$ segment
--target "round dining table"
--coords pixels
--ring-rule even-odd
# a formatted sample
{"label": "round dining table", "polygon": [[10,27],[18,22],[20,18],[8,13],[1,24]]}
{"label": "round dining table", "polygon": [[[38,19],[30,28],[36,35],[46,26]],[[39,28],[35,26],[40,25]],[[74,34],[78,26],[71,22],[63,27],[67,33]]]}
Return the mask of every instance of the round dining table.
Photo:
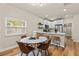
{"label": "round dining table", "polygon": [[43,37],[38,38],[40,39],[33,39],[31,38],[30,40],[30,37],[25,38],[21,39],[21,42],[28,44],[33,44],[46,42],[47,40],[47,38]]}
{"label": "round dining table", "polygon": [[[35,49],[34,51],[36,56],[37,56],[38,51],[37,46],[33,46],[33,44],[43,43],[48,41],[47,38],[43,37],[39,37],[39,39],[33,39],[29,37],[28,37],[21,39],[20,43],[21,42],[31,45],[31,46],[36,48]],[[41,53],[38,55],[43,55]],[[31,54],[30,55],[31,57]]]}

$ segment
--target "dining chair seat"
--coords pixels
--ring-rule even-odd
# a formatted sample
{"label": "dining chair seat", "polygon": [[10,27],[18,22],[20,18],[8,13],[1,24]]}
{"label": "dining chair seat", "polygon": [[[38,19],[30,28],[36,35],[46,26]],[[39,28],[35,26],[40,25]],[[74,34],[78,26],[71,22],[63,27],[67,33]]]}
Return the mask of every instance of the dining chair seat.
{"label": "dining chair seat", "polygon": [[37,47],[38,48],[44,50],[46,49],[46,44],[42,44]]}

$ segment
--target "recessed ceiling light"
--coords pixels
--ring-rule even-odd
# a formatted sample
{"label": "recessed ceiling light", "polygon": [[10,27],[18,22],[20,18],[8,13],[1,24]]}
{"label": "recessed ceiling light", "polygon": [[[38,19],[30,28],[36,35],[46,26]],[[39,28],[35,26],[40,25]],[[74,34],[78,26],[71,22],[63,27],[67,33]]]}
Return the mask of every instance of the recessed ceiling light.
{"label": "recessed ceiling light", "polygon": [[67,9],[64,9],[64,11],[67,11]]}
{"label": "recessed ceiling light", "polygon": [[35,6],[36,6],[36,3],[33,3],[30,5]]}
{"label": "recessed ceiling light", "polygon": [[51,20],[54,20],[54,18],[51,18]]}
{"label": "recessed ceiling light", "polygon": [[45,15],[45,17],[48,17],[48,15]]}
{"label": "recessed ceiling light", "polygon": [[65,17],[69,17],[69,15],[65,15]]}
{"label": "recessed ceiling light", "polygon": [[40,3],[40,5],[38,6],[42,7],[44,5]]}

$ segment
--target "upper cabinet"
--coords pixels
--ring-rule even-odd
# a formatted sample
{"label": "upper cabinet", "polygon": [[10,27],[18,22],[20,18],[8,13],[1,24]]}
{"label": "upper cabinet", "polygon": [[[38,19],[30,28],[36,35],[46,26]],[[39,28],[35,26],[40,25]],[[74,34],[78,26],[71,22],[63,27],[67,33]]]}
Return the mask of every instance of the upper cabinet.
{"label": "upper cabinet", "polygon": [[49,31],[55,32],[56,29],[58,33],[59,32],[63,32],[63,27],[64,23],[63,19],[58,19],[60,20],[53,20],[55,21],[51,20],[53,21],[48,20],[44,20],[43,24],[44,22],[44,26],[47,25],[48,25],[49,29]]}

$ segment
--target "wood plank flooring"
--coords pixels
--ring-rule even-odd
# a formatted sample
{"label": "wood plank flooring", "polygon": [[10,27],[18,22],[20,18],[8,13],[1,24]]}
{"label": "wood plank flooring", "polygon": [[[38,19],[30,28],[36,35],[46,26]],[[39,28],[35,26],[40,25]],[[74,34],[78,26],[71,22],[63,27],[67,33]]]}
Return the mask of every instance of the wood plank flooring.
{"label": "wood plank flooring", "polygon": [[20,49],[19,51],[19,47],[16,47],[12,49],[6,51],[0,52],[0,56],[13,56],[19,53]]}
{"label": "wood plank flooring", "polygon": [[[57,48],[54,46],[50,46],[49,49],[50,56],[79,56],[79,43],[78,42],[74,42],[71,40],[67,40],[66,43],[66,45],[64,49],[60,47],[61,48]],[[7,56],[14,56],[15,55],[16,57],[16,53],[17,55],[20,51],[18,47],[16,48],[9,50],[11,51],[8,50],[6,54],[6,52],[0,53],[0,55]]]}
{"label": "wood plank flooring", "polygon": [[53,46],[49,48],[50,54],[53,56],[79,56],[79,50],[78,52],[79,48],[79,43],[78,42],[74,42],[71,40],[67,40],[66,45],[66,47],[64,49],[60,47],[59,49],[58,47],[58,49]]}

